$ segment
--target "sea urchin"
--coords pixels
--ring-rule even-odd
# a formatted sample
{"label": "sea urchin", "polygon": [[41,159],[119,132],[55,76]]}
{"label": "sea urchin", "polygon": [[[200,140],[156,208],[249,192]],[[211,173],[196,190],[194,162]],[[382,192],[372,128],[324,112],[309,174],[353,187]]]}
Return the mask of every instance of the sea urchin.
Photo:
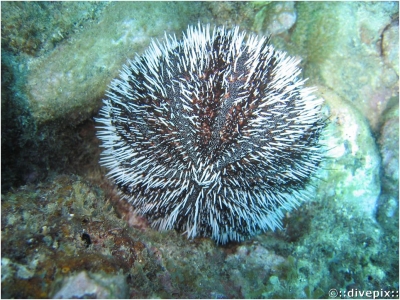
{"label": "sea urchin", "polygon": [[123,67],[119,78],[112,81],[98,119],[98,135],[105,149],[100,162],[110,170],[108,174],[118,185],[122,196],[134,206],[136,212],[146,217],[154,227],[160,230],[176,229],[185,232],[188,237],[208,236],[220,243],[240,240],[268,229],[281,228],[282,210],[291,210],[304,196],[309,182],[319,165],[322,158],[319,141],[324,122],[321,115],[322,100],[312,95],[313,89],[304,87],[305,80],[299,78],[298,60],[274,49],[266,37],[248,36],[236,27],[231,30],[198,25],[198,29],[190,26],[182,40],[178,41],[175,36],[166,37],[164,43],[154,42],[143,56],[136,58]]}

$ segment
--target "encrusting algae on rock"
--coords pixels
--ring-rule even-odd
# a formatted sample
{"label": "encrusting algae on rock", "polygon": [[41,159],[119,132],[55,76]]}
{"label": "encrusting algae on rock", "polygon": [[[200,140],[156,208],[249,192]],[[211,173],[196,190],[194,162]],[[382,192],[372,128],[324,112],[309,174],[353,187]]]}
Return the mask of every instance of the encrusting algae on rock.
{"label": "encrusting algae on rock", "polygon": [[[398,2],[123,2],[93,3],[63,2],[15,2],[2,2],[2,298],[86,297],[163,298],[328,298],[333,287],[339,292],[374,290],[396,294],[398,287],[398,59]],[[319,136],[328,157],[309,180],[310,189],[306,201],[295,210],[287,211],[282,221],[283,230],[268,231],[241,242],[230,242],[220,246],[207,236],[190,239],[175,230],[161,232],[150,229],[145,219],[137,216],[132,205],[117,194],[117,189],[106,178],[107,169],[99,166],[100,142],[96,137],[94,116],[98,112],[107,84],[117,76],[122,64],[151,45],[151,39],[163,39],[164,32],[177,35],[177,44],[182,42],[181,31],[199,22],[218,26],[224,23],[227,32],[239,25],[241,30],[263,36],[271,35],[271,44],[301,61],[302,76],[308,79],[306,86],[316,86],[315,97],[325,99],[321,112],[330,122]],[[207,189],[207,174],[215,173],[215,168],[204,171],[205,176],[193,176],[196,188]],[[237,135],[223,136],[226,145],[242,137],[241,123]],[[70,289],[78,280],[86,286],[81,289]],[[214,138],[206,129],[204,141]],[[243,115],[240,106],[233,120]],[[115,281],[124,281],[119,291]],[[199,121],[190,117],[188,125]]]}

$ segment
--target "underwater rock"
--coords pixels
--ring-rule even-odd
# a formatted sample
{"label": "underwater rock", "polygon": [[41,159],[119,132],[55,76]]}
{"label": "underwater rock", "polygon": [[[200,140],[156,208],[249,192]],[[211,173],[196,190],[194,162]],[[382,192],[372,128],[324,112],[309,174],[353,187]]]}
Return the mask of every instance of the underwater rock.
{"label": "underwater rock", "polygon": [[391,24],[386,27],[382,35],[382,54],[384,55],[385,63],[387,64],[396,71],[397,76],[399,76],[399,18],[393,20]]}
{"label": "underwater rock", "polygon": [[267,4],[255,15],[254,19],[253,30],[261,34],[270,35],[274,36],[282,33],[290,29],[295,24],[297,17],[295,6],[295,2],[291,1],[285,2],[272,2]]}
{"label": "underwater rock", "polygon": [[321,181],[318,187],[318,194],[323,198],[328,197],[338,205],[347,214],[363,215],[374,220],[374,215],[376,208],[376,204],[381,190],[379,173],[380,163],[379,153],[373,137],[365,117],[360,113],[352,103],[344,100],[329,89],[322,87],[318,87],[318,92],[326,101],[330,121],[326,129],[325,137],[326,157],[326,165],[321,168],[321,172],[317,176]]}
{"label": "underwater rock", "polygon": [[[2,163],[16,158],[9,155],[20,149],[27,150],[17,160],[23,171],[6,176],[25,176],[29,185],[2,191],[2,273],[1,290],[3,298],[48,298],[55,294],[55,281],[87,270],[92,274],[105,273],[114,276],[122,269],[129,288],[129,297],[144,298],[240,298],[247,297],[284,298],[315,297],[328,296],[328,290],[334,286],[343,291],[352,287],[368,290],[398,290],[398,198],[387,194],[381,202],[379,223],[374,222],[373,212],[379,190],[379,156],[364,114],[381,130],[379,138],[385,177],[397,177],[391,166],[394,152],[390,140],[394,132],[390,126],[396,118],[381,120],[379,113],[389,111],[387,107],[393,98],[397,100],[398,70],[391,58],[396,55],[396,43],[389,43],[396,31],[392,18],[398,13],[398,2],[318,3],[297,2],[294,7],[297,17],[296,25],[286,33],[273,37],[272,42],[280,49],[302,58],[309,85],[326,84],[329,88],[319,89],[333,115],[332,136],[327,148],[328,163],[316,180],[320,187],[301,209],[286,215],[284,230],[261,235],[245,243],[218,247],[209,239],[201,238],[190,241],[173,231],[155,232],[140,222],[140,230],[125,227],[125,223],[115,215],[106,199],[115,199],[106,180],[88,183],[86,179],[99,170],[98,163],[82,164],[79,156],[88,156],[97,161],[91,154],[61,143],[61,139],[71,139],[70,146],[83,137],[81,131],[93,132],[93,124],[55,134],[46,141],[46,132],[39,130],[35,141],[24,130],[35,130],[34,122],[26,118],[27,102],[20,101],[26,91],[27,63],[8,55],[7,51],[17,52],[21,44],[28,56],[36,56],[39,36],[35,35],[28,39],[18,38],[12,49],[2,49],[2,138],[11,149],[3,156]],[[149,38],[141,34],[145,32],[155,38],[166,28],[175,33],[199,20],[221,24],[235,20],[244,30],[252,27],[257,5],[264,7],[265,3],[253,3],[240,11],[237,2],[223,3],[226,10],[213,10],[215,19],[207,19],[207,12],[194,4],[170,2],[167,12],[173,12],[173,18],[160,18],[162,11],[153,9],[154,15],[143,15],[141,9],[121,12],[122,16],[131,15],[119,34],[120,42],[133,37],[129,35],[130,25],[139,22],[139,40],[132,52],[116,51],[114,59],[124,62],[148,43]],[[43,99],[43,111],[35,110],[41,122],[54,114],[65,118],[56,120],[51,126],[62,128],[67,124],[75,125],[96,110],[96,97],[103,98],[103,89],[122,64],[116,62],[105,70],[95,48],[86,48],[94,51],[82,61],[94,59],[99,65],[72,82],[79,89],[75,92],[67,85],[66,95],[83,96],[70,105],[71,110],[61,107],[48,109],[45,105],[58,103],[54,100]],[[82,53],[74,45],[75,40],[87,35],[81,30],[76,34],[61,32],[65,39],[60,36],[50,39],[58,51]],[[37,68],[42,64],[44,71],[55,70],[56,75],[67,76],[68,71],[60,71],[51,66],[46,69],[45,57],[64,61],[62,56],[49,53],[53,46],[44,44],[46,56],[41,58],[29,57],[35,75],[41,75]],[[65,162],[64,169],[57,169],[59,173],[77,173],[67,167],[78,165],[87,170],[86,177],[65,176],[42,179],[48,174],[54,174],[55,169],[45,164],[44,160]],[[97,76],[101,82],[95,82],[95,96],[82,93],[82,87]],[[284,261],[267,270],[261,258],[280,258]],[[33,154],[40,157],[41,168],[28,169]],[[104,29],[106,22],[117,20],[117,14],[91,26]],[[110,5],[158,7],[153,3],[127,4],[111,3]],[[50,151],[53,144],[70,152],[68,158],[58,151]],[[12,115],[6,109],[8,104],[13,105],[20,100]],[[66,66],[72,68],[72,75],[80,68],[67,61]],[[363,26],[354,26],[354,18],[363,19]],[[79,112],[86,100],[92,108]],[[175,24],[176,18],[184,18],[182,28]],[[381,58],[379,40],[383,30],[383,46]],[[33,148],[38,139],[47,147]],[[66,99],[61,91],[54,91],[53,95]],[[11,40],[18,31],[14,28],[11,37],[1,37]],[[4,6],[2,2],[2,27],[5,17]],[[8,120],[17,123],[16,127],[10,128]],[[146,20],[154,20],[154,31]],[[294,239],[291,227],[297,226]],[[351,130],[356,130],[361,136],[354,135]],[[265,276],[259,280],[260,269]],[[3,76],[14,71],[13,77]],[[97,148],[96,142],[92,140],[91,146]],[[384,178],[381,186],[388,187]],[[279,47],[275,41],[281,36]],[[52,89],[44,86],[44,93]],[[124,210],[118,213],[124,218]],[[356,113],[358,108],[363,114]]]}
{"label": "underwater rock", "polygon": [[[321,84],[335,91],[342,99],[353,103],[356,108],[366,117],[375,134],[378,129],[381,116],[391,97],[398,94],[398,78],[394,65],[384,63],[386,59],[381,52],[381,35],[384,30],[398,14],[398,2],[298,2],[296,6],[298,18],[290,39],[291,43],[287,43],[288,51],[301,56],[305,64],[305,75],[310,78],[310,84]],[[395,40],[388,53],[395,53],[396,45]],[[392,36],[388,32],[386,37]]]}
{"label": "underwater rock", "polygon": [[393,98],[394,106],[385,113],[383,119],[383,124],[380,130],[380,135],[378,141],[382,158],[383,177],[383,186],[386,192],[389,192],[393,196],[398,198],[399,190],[399,107],[398,98]]}
{"label": "underwater rock", "polygon": [[127,298],[128,294],[127,293],[128,287],[126,283],[126,279],[121,275],[115,275],[113,276],[101,274],[91,274],[83,271],[75,275],[70,276],[64,280],[62,286],[59,291],[54,294],[53,299],[94,299]]}
{"label": "underwater rock", "polygon": [[255,244],[250,245],[244,245],[237,247],[236,252],[226,257],[225,263],[234,286],[240,289],[243,296],[243,298],[260,298],[259,290],[267,290],[264,288],[264,284],[269,278],[270,274],[279,273],[278,271],[282,265],[286,262],[286,259],[265,248],[263,245]]}
{"label": "underwater rock", "polygon": [[[47,182],[21,187],[2,196],[2,295],[7,298],[47,298],[54,285],[54,281],[71,273],[87,270],[95,273],[102,272],[109,275],[126,272],[134,263],[142,258],[143,243],[128,236],[132,233],[124,227],[126,223],[119,219],[109,203],[105,201],[104,193],[97,187],[74,176],[57,176],[52,178]],[[91,242],[89,246],[83,236],[90,236]]]}
{"label": "underwater rock", "polygon": [[89,24],[97,22],[103,10],[110,3],[104,2],[77,2],[73,3],[67,2],[45,2],[47,3],[24,1],[11,1],[2,4],[2,43],[2,50],[4,50],[18,56],[38,57],[49,51],[53,50],[59,43],[76,33],[82,31]]}

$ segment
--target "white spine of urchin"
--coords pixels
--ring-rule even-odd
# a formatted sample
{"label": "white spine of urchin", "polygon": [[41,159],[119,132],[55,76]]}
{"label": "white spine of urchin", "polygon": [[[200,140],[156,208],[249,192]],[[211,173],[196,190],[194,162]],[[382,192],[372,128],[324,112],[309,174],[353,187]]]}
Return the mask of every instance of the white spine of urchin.
{"label": "white spine of urchin", "polygon": [[165,43],[153,42],[143,56],[136,58],[123,67],[119,78],[112,81],[98,119],[98,135],[104,148],[101,164],[109,169],[108,175],[119,187],[123,198],[130,202],[138,213],[147,217],[153,227],[162,230],[176,229],[185,232],[189,238],[208,236],[220,243],[242,240],[249,236],[268,230],[282,227],[283,211],[293,209],[307,194],[308,183],[322,160],[319,140],[324,123],[321,112],[322,100],[315,97],[300,77],[299,61],[283,52],[275,50],[266,37],[248,36],[236,27],[231,30],[200,25],[189,28],[180,42],[173,36],[165,36]]}

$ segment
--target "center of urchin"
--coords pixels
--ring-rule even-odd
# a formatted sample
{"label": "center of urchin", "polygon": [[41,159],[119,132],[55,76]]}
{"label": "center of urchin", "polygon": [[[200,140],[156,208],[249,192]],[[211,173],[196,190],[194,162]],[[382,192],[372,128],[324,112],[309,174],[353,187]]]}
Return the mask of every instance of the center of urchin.
{"label": "center of urchin", "polygon": [[282,209],[291,209],[301,200],[308,183],[320,164],[319,137],[324,124],[320,111],[322,100],[314,97],[310,88],[304,87],[304,80],[299,79],[298,61],[273,48],[268,39],[251,36],[245,40],[245,33],[240,33],[237,27],[231,30],[198,26],[189,28],[182,41],[177,41],[175,37],[169,37],[164,44],[153,42],[147,52],[124,66],[119,78],[112,81],[99,117],[98,135],[105,149],[100,162],[110,170],[108,174],[118,185],[124,198],[130,202],[138,213],[147,217],[154,228],[162,230],[175,228],[187,233],[188,237],[209,236],[221,243],[233,240],[241,240],[262,231],[281,227]]}

